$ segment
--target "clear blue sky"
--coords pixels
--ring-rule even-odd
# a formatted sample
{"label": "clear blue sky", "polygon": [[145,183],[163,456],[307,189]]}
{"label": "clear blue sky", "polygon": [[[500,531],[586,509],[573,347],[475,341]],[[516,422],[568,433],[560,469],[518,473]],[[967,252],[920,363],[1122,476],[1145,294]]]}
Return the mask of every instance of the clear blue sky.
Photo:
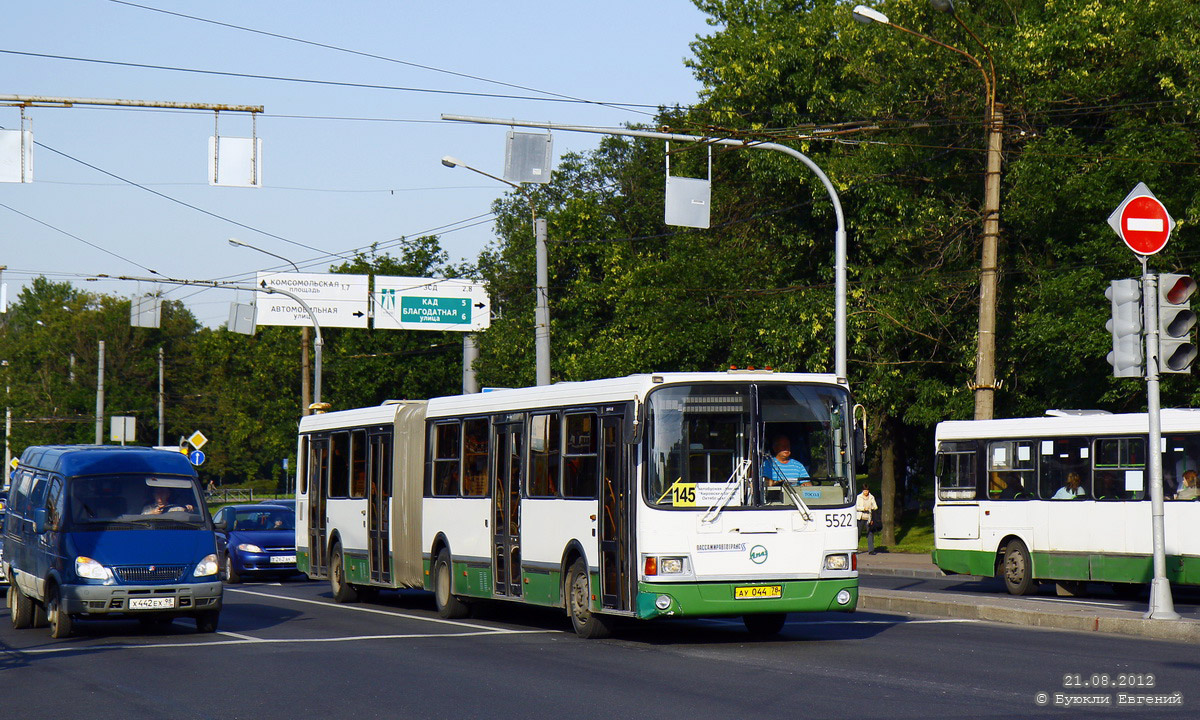
{"label": "clear blue sky", "polygon": [[[25,111],[36,141],[33,184],[0,183],[0,259],[11,300],[36,275],[75,282],[89,290],[127,296],[156,288],[127,282],[82,282],[87,274],[148,275],[148,268],[171,278],[244,279],[261,269],[284,269],[277,259],[226,243],[231,236],[291,259],[307,272],[324,272],[334,255],[435,231],[453,260],[473,259],[495,236],[486,212],[506,187],[463,169],[445,169],[439,159],[447,154],[495,175],[503,174],[505,127],[440,122],[441,113],[600,125],[646,121],[650,115],[600,105],[493,97],[448,92],[552,98],[554,94],[607,103],[690,104],[700,88],[684,64],[693,38],[713,32],[690,0],[545,0],[428,2],[280,0],[181,2],[162,0],[41,0],[7,6],[0,45],[0,94],[263,105],[256,132],[263,142],[262,189],[212,187],[207,184],[207,143],[214,130],[213,113],[89,108],[36,108]],[[234,292],[163,287],[170,298],[183,299],[203,324],[224,323]],[[439,91],[427,92],[286,81],[118,65],[114,63]],[[558,132],[553,139],[556,154],[593,148],[599,136]],[[221,114],[221,136],[250,136],[249,115]],[[19,128],[20,110],[0,106],[0,128]],[[194,16],[192,20],[145,7]]]}

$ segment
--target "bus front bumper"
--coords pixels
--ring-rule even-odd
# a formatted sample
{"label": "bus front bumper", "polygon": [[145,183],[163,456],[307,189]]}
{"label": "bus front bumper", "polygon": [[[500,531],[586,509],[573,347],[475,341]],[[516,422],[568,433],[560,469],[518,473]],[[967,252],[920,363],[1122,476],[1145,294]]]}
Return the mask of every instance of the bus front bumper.
{"label": "bus front bumper", "polygon": [[647,619],[667,616],[680,617],[724,616],[766,613],[855,611],[858,598],[858,577],[810,580],[671,583],[639,583],[636,604],[637,617]]}

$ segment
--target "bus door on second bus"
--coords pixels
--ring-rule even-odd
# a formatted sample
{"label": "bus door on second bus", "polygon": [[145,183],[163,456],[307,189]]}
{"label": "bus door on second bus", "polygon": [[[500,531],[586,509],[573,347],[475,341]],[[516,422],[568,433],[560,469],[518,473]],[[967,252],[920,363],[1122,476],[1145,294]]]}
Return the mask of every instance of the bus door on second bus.
{"label": "bus door on second bus", "polygon": [[632,516],[635,504],[631,502],[630,481],[632,475],[630,446],[625,441],[625,406],[603,408],[600,422],[603,453],[599,509],[600,582],[603,608],[620,611],[632,610],[631,592],[632,588],[633,549]]}
{"label": "bus door on second bus", "polygon": [[392,450],[393,439],[389,428],[384,427],[370,434],[368,441],[367,497],[368,562],[370,582],[388,585],[392,583],[391,560],[389,551],[391,534],[389,522],[392,490]]}
{"label": "bus door on second bus", "polygon": [[520,501],[523,478],[523,415],[513,415],[502,421],[497,420],[493,425],[494,431],[495,464],[493,495],[493,569],[494,595],[516,598],[522,597],[522,580],[520,538]]}

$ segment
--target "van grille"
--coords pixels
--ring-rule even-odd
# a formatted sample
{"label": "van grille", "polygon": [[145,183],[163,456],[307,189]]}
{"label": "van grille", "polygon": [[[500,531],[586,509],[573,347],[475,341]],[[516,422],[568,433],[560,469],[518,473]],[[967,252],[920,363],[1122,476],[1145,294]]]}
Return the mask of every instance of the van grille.
{"label": "van grille", "polygon": [[113,568],[120,582],[133,583],[176,582],[180,580],[187,568],[185,565],[154,565],[150,566],[126,566]]}

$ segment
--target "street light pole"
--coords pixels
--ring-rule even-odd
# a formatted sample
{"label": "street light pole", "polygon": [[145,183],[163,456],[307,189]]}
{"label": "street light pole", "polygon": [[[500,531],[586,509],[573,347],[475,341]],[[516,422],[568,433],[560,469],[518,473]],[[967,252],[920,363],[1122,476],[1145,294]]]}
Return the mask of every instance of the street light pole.
{"label": "street light pole", "polygon": [[570,125],[546,122],[536,122],[444,114],[442,120],[488,124],[540,128],[544,129],[663,140],[771,150],[784,153],[802,162],[816,175],[826,189],[832,203],[836,219],[835,240],[835,373],[838,379],[844,381],[847,375],[846,263],[847,237],[843,210],[835,187],[819,166],[804,154],[790,147],[778,143],[703,137],[672,133],[605,127]]}
{"label": "street light pole", "polygon": [[451,156],[444,156],[441,161],[443,165],[450,168],[461,167],[510,186],[523,192],[529,204],[535,235],[536,268],[535,307],[535,355],[536,385],[551,385],[550,360],[550,320],[548,306],[548,262],[546,222],[544,218],[538,218],[532,195],[524,186],[472,167]]}
{"label": "street light pole", "polygon": [[[311,378],[309,362],[310,330],[309,326],[302,326],[301,331],[301,358],[302,380],[302,415],[310,415],[311,393]],[[236,247],[245,247],[282,260],[291,265],[298,274],[300,271],[296,263],[282,256],[236,239],[229,237],[229,244]]]}
{"label": "street light pole", "polygon": [[883,13],[861,4],[853,8],[854,19],[865,24],[878,23],[906,33],[956,53],[968,59],[980,73],[984,84],[985,106],[984,124],[987,155],[983,204],[983,219],[980,279],[980,299],[975,382],[970,385],[975,395],[975,420],[993,419],[995,392],[999,386],[995,377],[996,349],[996,319],[998,300],[998,255],[1003,116],[1002,107],[996,101],[996,74],[990,50],[955,11],[952,0],[930,0],[936,10],[952,14],[956,21],[985,52],[987,67],[971,53],[921,33],[893,23]]}

